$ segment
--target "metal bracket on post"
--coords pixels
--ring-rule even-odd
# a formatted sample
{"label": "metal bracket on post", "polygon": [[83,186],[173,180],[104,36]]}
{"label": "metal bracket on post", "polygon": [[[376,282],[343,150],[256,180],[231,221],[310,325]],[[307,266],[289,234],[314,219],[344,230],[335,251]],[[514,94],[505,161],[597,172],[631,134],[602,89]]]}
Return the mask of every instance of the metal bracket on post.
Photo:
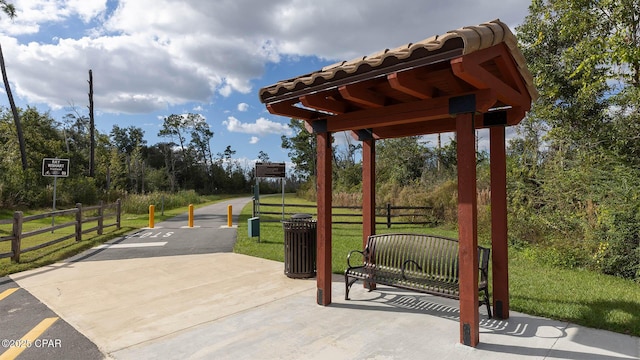
{"label": "metal bracket on post", "polygon": [[328,132],[327,128],[327,122],[326,118],[321,120],[316,120],[311,123],[312,128],[314,133],[326,133]]}
{"label": "metal bracket on post", "polygon": [[466,323],[464,324],[463,325],[463,344],[467,346],[472,346],[471,341],[471,329],[470,324]]}
{"label": "metal bracket on post", "polygon": [[483,114],[483,122],[484,126],[490,127],[497,126],[507,126],[507,112],[502,110],[499,111],[493,111]]}
{"label": "metal bracket on post", "polygon": [[372,129],[359,129],[361,130],[356,130],[355,133],[357,134],[359,142],[360,141],[372,140],[374,139]]}
{"label": "metal bracket on post", "polygon": [[449,114],[452,116],[465,113],[476,113],[476,94],[470,94],[468,95],[459,96],[455,97],[451,97],[449,100]]}

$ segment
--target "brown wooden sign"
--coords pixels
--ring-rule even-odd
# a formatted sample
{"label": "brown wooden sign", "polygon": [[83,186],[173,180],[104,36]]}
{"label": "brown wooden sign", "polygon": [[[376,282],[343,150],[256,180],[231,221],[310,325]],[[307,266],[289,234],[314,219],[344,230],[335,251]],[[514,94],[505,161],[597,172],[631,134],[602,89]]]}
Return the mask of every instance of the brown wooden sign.
{"label": "brown wooden sign", "polygon": [[285,163],[256,163],[255,166],[256,177],[263,178],[285,178]]}

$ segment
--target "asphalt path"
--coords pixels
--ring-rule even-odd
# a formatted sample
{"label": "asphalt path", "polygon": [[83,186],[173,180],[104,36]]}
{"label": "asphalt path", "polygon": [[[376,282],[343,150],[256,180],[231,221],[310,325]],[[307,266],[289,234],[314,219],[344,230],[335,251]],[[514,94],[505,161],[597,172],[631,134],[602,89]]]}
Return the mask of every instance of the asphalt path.
{"label": "asphalt path", "polygon": [[[71,266],[75,263],[84,262],[136,259],[144,258],[232,252],[236,239],[236,233],[238,214],[251,198],[239,198],[228,200],[194,210],[193,226],[189,228],[188,213],[183,214],[165,221],[155,224],[154,228],[145,228],[88,250],[57,265],[62,266]],[[1,277],[0,282],[0,360],[21,359],[102,359],[107,356],[92,342],[37,298],[8,277]],[[232,227],[228,227],[227,211],[230,204],[234,213]],[[22,345],[22,350],[15,349],[16,345]]]}
{"label": "asphalt path", "polygon": [[[97,346],[56,314],[40,301],[7,277],[1,277],[0,282],[0,296],[5,295],[0,301],[0,359],[12,359],[17,357],[22,360],[59,359],[76,359],[80,360],[103,359],[104,356]],[[52,324],[48,327],[36,338],[30,338],[25,336],[31,331],[38,327],[43,322]],[[16,345],[21,345],[22,351],[16,349]]]}
{"label": "asphalt path", "polygon": [[[238,224],[238,217],[241,210],[252,198],[237,198],[228,200],[194,210],[194,216],[193,227],[189,227],[188,212],[159,223],[155,224],[154,228],[144,228],[121,238],[116,239],[69,259],[69,262],[86,261],[116,260],[164,256],[172,256],[232,252],[236,239],[236,231]],[[228,227],[227,208],[230,204],[232,208],[232,227]]]}

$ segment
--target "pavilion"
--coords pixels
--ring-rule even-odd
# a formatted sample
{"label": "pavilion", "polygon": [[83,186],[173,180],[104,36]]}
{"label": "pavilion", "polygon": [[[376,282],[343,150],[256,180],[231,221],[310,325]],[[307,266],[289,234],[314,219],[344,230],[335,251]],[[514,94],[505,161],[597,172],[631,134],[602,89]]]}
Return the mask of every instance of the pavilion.
{"label": "pavilion", "polygon": [[490,128],[491,219],[493,308],[496,318],[509,318],[509,293],[508,272],[505,127],[520,123],[538,95],[524,57],[518,47],[516,38],[507,26],[498,19],[481,25],[466,27],[393,49],[386,49],[372,55],[334,64],[312,73],[279,82],[260,90],[260,98],[270,113],[306,121],[307,129],[317,135],[317,195],[318,199],[317,238],[317,303],[325,306],[331,304],[332,194],[332,157],[331,137],[334,132],[349,131],[363,145],[363,245],[375,231],[375,142],[380,139],[448,132],[455,132],[457,137],[458,186],[458,229],[460,273],[460,343],[475,347],[479,342],[476,166],[475,129]]}

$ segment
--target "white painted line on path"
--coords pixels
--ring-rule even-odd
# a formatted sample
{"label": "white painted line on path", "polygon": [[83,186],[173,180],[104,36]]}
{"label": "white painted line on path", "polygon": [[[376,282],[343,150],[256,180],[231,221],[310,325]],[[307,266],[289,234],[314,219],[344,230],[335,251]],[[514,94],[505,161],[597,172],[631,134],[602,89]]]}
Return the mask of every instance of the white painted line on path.
{"label": "white painted line on path", "polygon": [[163,246],[167,244],[167,242],[151,242],[147,243],[137,243],[115,244],[105,244],[94,247],[93,249],[102,249],[123,248],[128,248],[149,247],[154,247]]}

